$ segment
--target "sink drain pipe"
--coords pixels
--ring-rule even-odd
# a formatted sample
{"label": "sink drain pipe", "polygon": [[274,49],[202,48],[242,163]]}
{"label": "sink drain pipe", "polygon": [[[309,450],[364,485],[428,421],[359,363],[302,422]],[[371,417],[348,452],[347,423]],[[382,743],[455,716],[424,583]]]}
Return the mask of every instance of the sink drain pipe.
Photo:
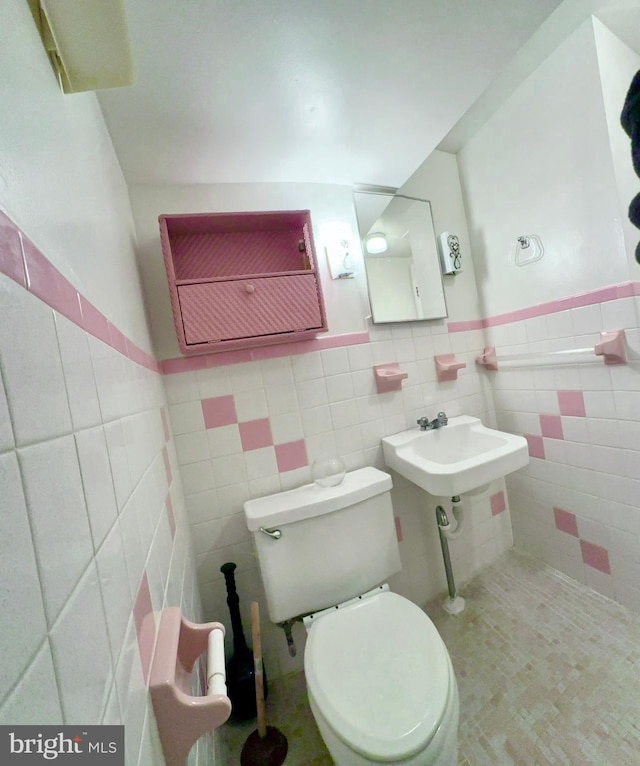
{"label": "sink drain pipe", "polygon": [[457,596],[448,543],[449,539],[456,539],[462,534],[464,518],[462,514],[461,497],[456,495],[451,498],[453,515],[457,523],[454,530],[450,530],[450,523],[446,511],[441,505],[437,506],[435,511],[443,558],[449,596],[442,605],[444,609],[451,614],[458,614],[464,610],[466,601],[461,597]]}

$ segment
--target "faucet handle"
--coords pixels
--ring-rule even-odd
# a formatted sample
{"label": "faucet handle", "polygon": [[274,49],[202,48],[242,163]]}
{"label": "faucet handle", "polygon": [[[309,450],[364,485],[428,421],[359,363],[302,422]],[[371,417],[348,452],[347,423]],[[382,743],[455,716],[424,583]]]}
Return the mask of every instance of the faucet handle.
{"label": "faucet handle", "polygon": [[437,418],[443,426],[448,424],[448,418],[445,412],[439,412],[437,416]]}

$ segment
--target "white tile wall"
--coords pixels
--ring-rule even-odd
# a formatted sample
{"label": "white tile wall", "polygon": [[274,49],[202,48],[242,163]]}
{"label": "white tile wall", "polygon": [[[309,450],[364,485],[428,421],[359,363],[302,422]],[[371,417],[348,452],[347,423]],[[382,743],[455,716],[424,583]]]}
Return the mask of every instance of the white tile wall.
{"label": "white tile wall", "polygon": [[[382,436],[413,426],[417,417],[444,409],[451,416],[469,412],[492,422],[494,416],[490,391],[473,358],[484,345],[481,331],[456,334],[456,353],[468,364],[455,383],[439,384],[435,380],[434,347],[451,350],[451,340],[443,322],[394,327],[372,326],[368,343],[165,376],[177,453],[196,550],[198,575],[207,618],[229,622],[221,564],[235,560],[242,607],[246,611],[252,593],[258,596],[266,610],[259,573],[244,519],[243,504],[246,499],[285,490],[309,482],[313,460],[340,455],[350,471],[369,464],[384,468],[380,446]],[[421,604],[446,587],[435,521],[435,498],[429,504],[422,493],[407,489],[401,477],[395,477],[398,487],[393,493],[395,512],[408,527],[401,547],[404,569],[393,585]],[[309,464],[291,471],[279,472],[273,445],[243,452],[237,424],[205,430],[200,404],[200,399],[233,394],[239,422],[268,417],[275,445],[303,439]],[[474,502],[485,511],[469,513],[470,540],[451,545],[460,581],[464,582],[481,566],[512,542],[508,511],[492,518],[488,493]],[[268,671],[273,676],[300,666],[302,651],[295,662],[289,658],[280,629],[264,626]],[[396,361],[410,374],[401,391],[379,395],[374,388],[373,363]],[[500,491],[502,484],[491,488],[491,492]]]}
{"label": "white tile wall", "polygon": [[[582,348],[594,345],[602,328],[624,327],[627,332],[628,365],[605,366],[601,358],[576,357],[574,362],[549,366],[504,362],[497,373],[491,373],[498,420],[515,431],[540,435],[540,414],[559,415],[558,390],[578,391],[583,396],[586,417],[560,415],[564,439],[543,438],[545,459],[532,458],[529,466],[507,478],[515,543],[576,579],[632,608],[639,608],[635,563],[640,560],[640,419],[640,355],[634,341],[639,322],[636,299],[622,298],[545,316],[549,343],[566,348]],[[599,570],[583,559],[580,539],[606,550],[611,573]],[[517,339],[510,323],[511,332],[501,332],[502,342],[497,355],[535,351],[536,343],[508,343]],[[552,514],[555,506],[576,516],[579,538],[557,528]],[[528,338],[535,337],[539,322],[537,318],[512,324],[524,325]]]}
{"label": "white tile wall", "polygon": [[[154,608],[178,604],[190,619],[201,619],[200,606],[180,478],[171,439],[167,446],[174,480],[170,489],[177,530],[172,540],[165,504],[168,488],[161,450],[165,447],[160,410],[166,406],[161,376],[133,363],[77,327],[1,274],[0,297],[3,319],[0,326],[0,566],[3,651],[0,655],[0,724],[125,723],[127,766],[146,766],[164,763],[142,670],[132,611],[142,574],[146,570]],[[231,527],[225,534],[233,541],[239,538]]]}

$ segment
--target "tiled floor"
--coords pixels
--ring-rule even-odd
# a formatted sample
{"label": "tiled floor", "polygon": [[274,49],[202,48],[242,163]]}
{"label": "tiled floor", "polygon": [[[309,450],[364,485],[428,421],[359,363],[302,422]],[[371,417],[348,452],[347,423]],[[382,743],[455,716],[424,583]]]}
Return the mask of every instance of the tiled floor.
{"label": "tiled floor", "polygon": [[[640,617],[538,561],[512,550],[474,579],[461,593],[468,601],[464,614],[455,617],[445,614],[438,599],[425,607],[440,632],[453,659],[461,697],[460,766],[640,766]],[[301,673],[274,681],[268,705],[270,722],[286,734],[290,747],[285,766],[331,766],[331,761],[320,738],[305,700],[305,684]],[[223,726],[223,766],[239,765],[242,745],[256,725],[251,724]]]}

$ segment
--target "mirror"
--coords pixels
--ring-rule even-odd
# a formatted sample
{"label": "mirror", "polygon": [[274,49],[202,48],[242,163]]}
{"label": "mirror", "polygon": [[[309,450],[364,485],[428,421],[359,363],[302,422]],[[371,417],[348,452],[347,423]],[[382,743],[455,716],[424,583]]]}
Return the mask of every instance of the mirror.
{"label": "mirror", "polygon": [[426,200],[390,193],[356,191],[354,199],[365,265],[373,323],[381,323],[414,321],[442,318],[448,316],[430,202]]}

